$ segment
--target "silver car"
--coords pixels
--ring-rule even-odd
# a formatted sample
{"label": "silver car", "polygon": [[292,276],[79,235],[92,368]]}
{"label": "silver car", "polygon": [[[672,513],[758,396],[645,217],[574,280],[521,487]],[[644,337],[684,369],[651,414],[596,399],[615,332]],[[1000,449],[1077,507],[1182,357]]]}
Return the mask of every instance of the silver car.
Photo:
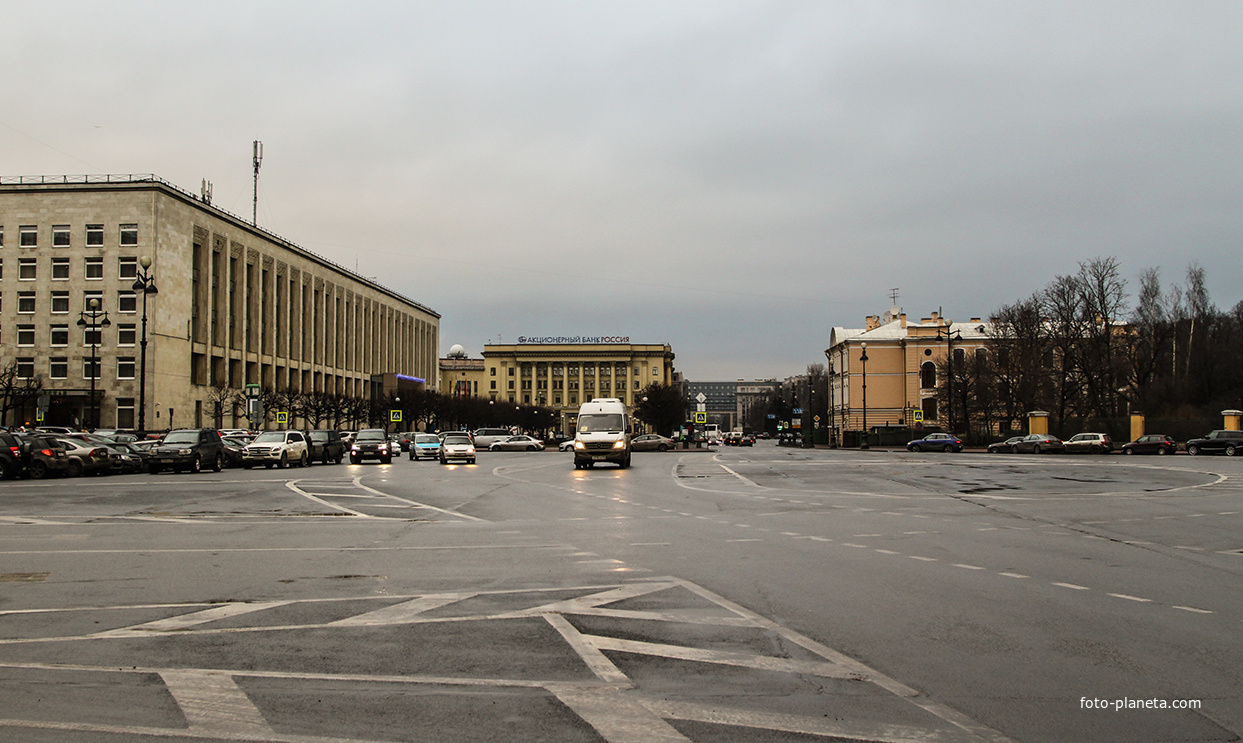
{"label": "silver car", "polygon": [[466,461],[471,464],[476,464],[476,448],[470,436],[464,433],[446,433],[441,442],[439,457],[441,463],[446,464],[451,460],[458,459]]}

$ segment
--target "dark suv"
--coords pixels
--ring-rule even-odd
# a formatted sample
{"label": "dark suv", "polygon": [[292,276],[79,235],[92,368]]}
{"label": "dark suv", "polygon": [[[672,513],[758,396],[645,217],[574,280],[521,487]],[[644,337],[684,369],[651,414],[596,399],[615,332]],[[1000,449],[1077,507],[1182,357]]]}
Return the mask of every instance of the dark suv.
{"label": "dark suv", "polygon": [[358,432],[354,439],[350,451],[350,464],[359,464],[363,459],[372,458],[378,458],[382,464],[391,464],[393,451],[398,446],[390,442],[387,435],[383,429],[366,429]]}
{"label": "dark suv", "polygon": [[1204,437],[1189,440],[1186,445],[1187,454],[1196,455],[1202,453],[1223,453],[1229,456],[1234,456],[1243,449],[1243,431],[1227,430],[1214,430]]}
{"label": "dark suv", "polygon": [[319,461],[327,465],[330,461],[340,464],[343,460],[347,446],[337,430],[314,430],[307,433],[312,449],[310,456],[312,461]]}
{"label": "dark suv", "polygon": [[206,466],[217,472],[221,471],[225,460],[224,444],[218,431],[213,428],[200,428],[198,429],[180,429],[172,431],[157,445],[153,447],[148,462],[149,471],[155,475],[167,467],[178,473],[185,469],[198,473]]}
{"label": "dark suv", "polygon": [[41,479],[55,475],[69,474],[72,460],[67,454],[64,445],[51,436],[35,434],[20,434],[12,437],[18,442],[21,453],[21,459],[26,475],[35,479]]}
{"label": "dark suv", "polygon": [[15,479],[23,473],[24,465],[22,461],[21,444],[12,434],[0,430],[0,479]]}

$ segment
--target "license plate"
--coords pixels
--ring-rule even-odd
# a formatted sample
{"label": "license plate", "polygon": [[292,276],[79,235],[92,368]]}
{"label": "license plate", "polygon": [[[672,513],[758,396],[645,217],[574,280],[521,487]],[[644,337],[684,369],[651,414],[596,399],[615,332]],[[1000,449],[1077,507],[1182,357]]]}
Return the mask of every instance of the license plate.
{"label": "license plate", "polygon": [[593,461],[603,461],[607,460],[607,456],[603,455],[595,455],[592,457]]}

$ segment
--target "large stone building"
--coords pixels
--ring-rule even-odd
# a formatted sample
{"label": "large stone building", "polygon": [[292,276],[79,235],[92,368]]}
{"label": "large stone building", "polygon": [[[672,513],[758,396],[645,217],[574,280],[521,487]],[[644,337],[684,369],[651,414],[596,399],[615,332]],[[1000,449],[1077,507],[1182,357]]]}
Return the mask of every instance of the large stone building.
{"label": "large stone building", "polygon": [[[278,391],[335,393],[351,397],[370,398],[386,373],[436,383],[439,313],[212,205],[203,199],[152,176],[101,176],[97,177],[7,177],[0,180],[0,345],[5,365],[16,361],[20,376],[37,376],[44,382],[47,423],[133,427],[139,419],[143,309],[146,298],[146,426],[151,429],[212,424],[212,392],[255,384]],[[94,298],[108,314],[109,326],[92,332],[77,323]],[[139,294],[134,287],[142,258],[148,258],[158,294]],[[92,376],[97,390],[97,422],[89,399]],[[221,423],[236,426],[240,420],[230,412]],[[91,339],[97,342],[98,363],[92,363]],[[24,419],[35,414],[31,408],[19,412]]]}
{"label": "large stone building", "polygon": [[[833,328],[826,355],[830,394],[829,416],[835,443],[858,441],[858,432],[887,426],[914,427],[921,423],[945,429],[961,427],[962,421],[950,422],[938,403],[938,386],[943,364],[952,350],[955,361],[963,360],[965,355],[985,352],[990,324],[974,317],[968,323],[954,322],[935,313],[912,323],[899,308],[895,307],[881,316],[868,316],[864,329]],[[867,363],[861,359],[866,351]]]}
{"label": "large stone building", "polygon": [[546,342],[542,339],[524,339],[517,343],[484,345],[483,368],[475,379],[463,370],[461,380],[478,391],[478,396],[523,405],[538,405],[554,409],[559,419],[558,430],[572,432],[580,403],[596,398],[618,398],[630,407],[637,404],[640,390],[653,383],[675,385],[674,354],[668,344],[638,344],[623,340],[590,339],[584,342],[565,342],[565,338]]}

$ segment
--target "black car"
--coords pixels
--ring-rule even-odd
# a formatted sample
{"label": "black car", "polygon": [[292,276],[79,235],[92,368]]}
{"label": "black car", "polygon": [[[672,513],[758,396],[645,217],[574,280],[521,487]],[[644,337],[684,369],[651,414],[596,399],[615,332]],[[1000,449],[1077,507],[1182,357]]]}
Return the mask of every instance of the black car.
{"label": "black car", "polygon": [[314,430],[307,433],[312,448],[311,455],[311,461],[319,461],[327,465],[330,461],[340,464],[343,460],[348,447],[338,431],[332,430]]}
{"label": "black car", "polygon": [[1215,430],[1203,437],[1189,440],[1185,446],[1189,455],[1197,455],[1203,453],[1223,453],[1228,456],[1235,456],[1243,446],[1243,431],[1227,430]]}
{"label": "black car", "polygon": [[393,456],[395,445],[390,443],[387,435],[383,429],[365,429],[359,431],[354,438],[349,454],[350,464],[359,464],[362,460],[372,458],[379,459],[382,464],[390,464]]}
{"label": "black car", "polygon": [[154,475],[167,468],[179,473],[186,469],[196,473],[207,467],[217,472],[222,470],[225,459],[224,445],[218,432],[215,428],[177,429],[166,435],[159,445],[153,447],[148,463],[148,469]]}
{"label": "black car", "polygon": [[0,479],[15,479],[26,471],[22,456],[21,445],[17,438],[7,432],[0,431]]}

